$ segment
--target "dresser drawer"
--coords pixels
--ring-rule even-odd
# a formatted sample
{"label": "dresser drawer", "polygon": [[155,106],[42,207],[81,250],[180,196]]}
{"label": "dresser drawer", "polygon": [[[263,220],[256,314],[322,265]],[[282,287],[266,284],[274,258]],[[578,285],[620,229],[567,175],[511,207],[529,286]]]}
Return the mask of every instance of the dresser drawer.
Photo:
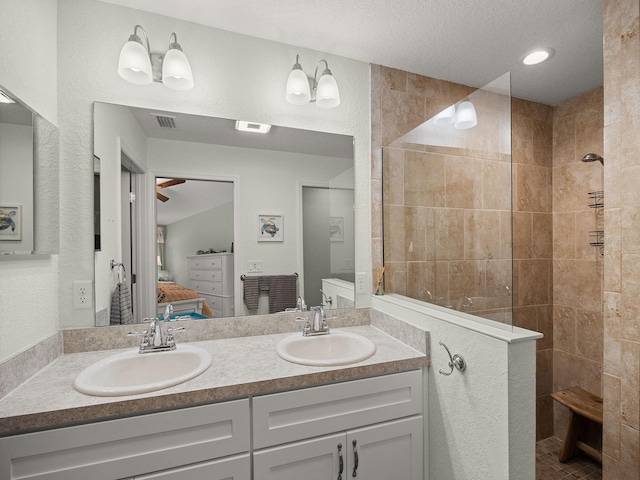
{"label": "dresser drawer", "polygon": [[233,306],[233,297],[224,297],[205,294],[201,294],[202,297],[213,310],[217,309],[221,311],[227,310]]}
{"label": "dresser drawer", "polygon": [[190,269],[222,269],[223,259],[222,257],[204,257],[202,258],[189,258],[188,264]]}
{"label": "dresser drawer", "polygon": [[223,294],[223,286],[221,282],[190,280],[190,288],[199,292],[207,294]]}
{"label": "dresser drawer", "polygon": [[214,281],[221,282],[223,276],[221,270],[190,270],[190,280],[195,281]]}
{"label": "dresser drawer", "polygon": [[422,372],[418,370],[407,372],[293,391],[255,397],[253,403],[253,428],[254,448],[261,448],[327,434],[422,413]]}

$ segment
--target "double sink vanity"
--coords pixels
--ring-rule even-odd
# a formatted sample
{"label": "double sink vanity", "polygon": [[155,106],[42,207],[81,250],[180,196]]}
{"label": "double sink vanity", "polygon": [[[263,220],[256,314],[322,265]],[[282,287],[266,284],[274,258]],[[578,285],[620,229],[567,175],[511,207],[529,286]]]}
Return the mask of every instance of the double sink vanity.
{"label": "double sink vanity", "polygon": [[[393,478],[422,479],[425,466],[424,441],[426,402],[427,334],[396,319],[373,317],[369,308],[340,311],[329,335],[312,336],[290,331],[296,314],[280,314],[258,319],[245,317],[188,323],[174,350],[139,354],[138,349],[82,351],[86,347],[67,347],[67,339],[81,336],[78,331],[65,336],[65,350],[79,351],[63,355],[0,401],[0,478],[41,480],[108,479],[280,479]],[[109,334],[126,336],[124,327],[115,327]]]}

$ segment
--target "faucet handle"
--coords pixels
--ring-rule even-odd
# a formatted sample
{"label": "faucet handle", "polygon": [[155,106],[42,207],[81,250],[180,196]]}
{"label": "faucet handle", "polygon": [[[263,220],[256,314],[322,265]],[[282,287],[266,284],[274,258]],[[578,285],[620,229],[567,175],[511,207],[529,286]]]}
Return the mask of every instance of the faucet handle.
{"label": "faucet handle", "polygon": [[298,322],[304,322],[303,333],[304,334],[308,333],[311,329],[311,326],[309,322],[309,318],[305,317],[296,317],[295,321]]}
{"label": "faucet handle", "polygon": [[173,336],[173,333],[180,333],[186,330],[185,327],[178,327],[176,328],[168,328],[167,330],[167,334],[165,340],[166,346],[169,347],[173,347],[176,345],[175,340]]}

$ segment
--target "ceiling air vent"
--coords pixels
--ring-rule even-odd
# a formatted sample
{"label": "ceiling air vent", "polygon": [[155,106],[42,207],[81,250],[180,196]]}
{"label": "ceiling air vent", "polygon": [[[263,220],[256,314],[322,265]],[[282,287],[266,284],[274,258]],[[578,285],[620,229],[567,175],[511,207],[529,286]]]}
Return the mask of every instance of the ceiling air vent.
{"label": "ceiling air vent", "polygon": [[170,116],[158,114],[150,114],[155,117],[160,127],[165,128],[171,129],[175,129],[177,128],[175,122],[175,116]]}

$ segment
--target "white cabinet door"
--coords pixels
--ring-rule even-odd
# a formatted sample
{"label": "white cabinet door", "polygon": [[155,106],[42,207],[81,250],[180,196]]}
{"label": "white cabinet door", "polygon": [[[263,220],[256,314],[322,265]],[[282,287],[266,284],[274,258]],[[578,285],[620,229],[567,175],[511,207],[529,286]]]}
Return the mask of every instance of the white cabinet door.
{"label": "white cabinet door", "polygon": [[146,475],[136,476],[134,480],[241,480],[250,480],[250,458],[248,453],[240,456],[219,460],[206,462],[150,474]]}
{"label": "white cabinet door", "polygon": [[261,450],[254,453],[254,480],[335,480],[339,479],[374,480],[423,480],[423,416],[416,416],[363,428],[350,430],[346,432]]}
{"label": "white cabinet door", "polygon": [[254,453],[254,480],[338,480],[340,473],[340,467],[342,463],[342,479],[347,480],[346,472],[345,445],[346,435],[343,433],[327,436],[312,440],[298,442],[282,446],[265,449]]}
{"label": "white cabinet door", "polygon": [[374,426],[351,430],[347,432],[347,447],[348,451],[347,460],[348,469],[344,477],[359,480],[387,480],[391,479],[414,480],[423,480],[423,417],[419,416],[385,423]]}

